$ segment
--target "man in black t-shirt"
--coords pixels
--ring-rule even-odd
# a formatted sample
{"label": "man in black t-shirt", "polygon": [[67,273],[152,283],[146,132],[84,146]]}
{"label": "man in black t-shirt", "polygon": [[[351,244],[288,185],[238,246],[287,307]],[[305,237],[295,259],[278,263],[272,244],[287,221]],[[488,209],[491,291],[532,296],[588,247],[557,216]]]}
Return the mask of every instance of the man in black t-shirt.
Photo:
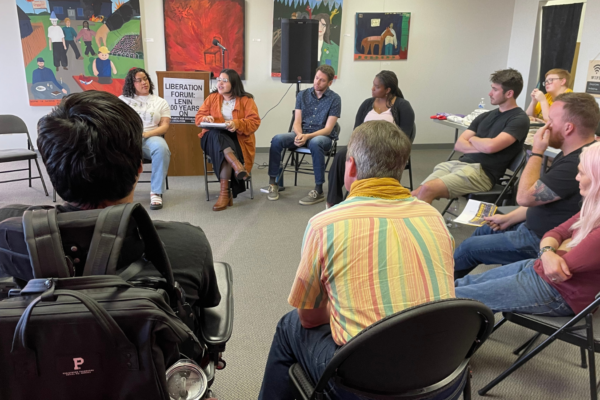
{"label": "man in black t-shirt", "polygon": [[521,74],[513,68],[494,72],[491,76],[491,90],[489,94],[492,105],[498,105],[498,109],[479,115],[461,135],[454,146],[455,150],[464,153],[458,160],[452,160],[438,164],[432,173],[412,194],[421,200],[430,203],[439,198],[454,198],[471,193],[490,190],[503,175],[513,159],[522,151],[522,146],[528,132],[529,118],[522,109],[517,106],[516,99],[523,87],[523,80]]}
{"label": "man in black t-shirt", "polygon": [[[566,93],[557,97],[550,108],[548,123],[535,134],[532,150],[532,154],[520,178],[517,197],[517,201],[521,207],[506,215],[495,215],[486,219],[488,224],[477,229],[472,236],[463,242],[455,252],[455,279],[463,277],[480,264],[508,264],[526,259],[537,257],[542,236],[577,213],[582,199],[579,192],[579,185],[575,178],[578,173],[579,156],[582,148],[594,142],[594,132],[600,120],[600,109],[594,98],[590,94],[576,93]],[[543,154],[549,146],[562,150],[554,160],[551,167],[541,176]]]}
{"label": "man in black t-shirt", "polygon": [[[135,111],[112,94],[98,91],[88,91],[69,95],[52,111],[38,122],[38,135],[37,144],[51,181],[57,192],[67,203],[57,207],[59,212],[74,212],[79,210],[104,208],[113,205],[133,202],[133,193],[142,169],[142,121]],[[187,300],[195,307],[213,307],[219,304],[220,300],[210,245],[202,229],[186,223],[153,221],[171,263],[175,280],[179,282],[185,291]],[[0,271],[24,281],[33,278],[22,233],[18,238],[10,233],[15,231],[15,224],[22,229],[21,219],[12,217],[21,217],[27,206],[18,205],[0,208]],[[127,259],[131,262],[139,259],[144,251],[143,244],[136,239],[124,243],[120,259]],[[142,271],[139,275],[161,275],[153,268]],[[74,263],[82,262],[75,258]]]}

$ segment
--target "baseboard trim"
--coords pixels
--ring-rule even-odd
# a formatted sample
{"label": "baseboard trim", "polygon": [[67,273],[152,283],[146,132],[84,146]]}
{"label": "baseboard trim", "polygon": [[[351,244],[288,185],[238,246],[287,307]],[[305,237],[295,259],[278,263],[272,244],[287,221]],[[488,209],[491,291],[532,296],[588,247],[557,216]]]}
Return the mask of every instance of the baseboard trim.
{"label": "baseboard trim", "polygon": [[[413,144],[412,149],[415,150],[430,150],[449,149],[453,149],[454,145],[453,143],[431,143],[429,144]],[[268,147],[256,147],[256,153],[268,153],[270,148]],[[338,149],[343,150],[341,149],[346,149],[347,146],[338,146]]]}

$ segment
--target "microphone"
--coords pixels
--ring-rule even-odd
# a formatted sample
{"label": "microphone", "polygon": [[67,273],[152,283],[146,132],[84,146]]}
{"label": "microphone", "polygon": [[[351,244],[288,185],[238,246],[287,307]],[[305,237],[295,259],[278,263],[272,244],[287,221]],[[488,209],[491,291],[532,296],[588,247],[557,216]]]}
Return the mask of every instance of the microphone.
{"label": "microphone", "polygon": [[223,50],[226,51],[227,49],[220,43],[218,39],[214,38],[212,42],[212,44],[219,47]]}

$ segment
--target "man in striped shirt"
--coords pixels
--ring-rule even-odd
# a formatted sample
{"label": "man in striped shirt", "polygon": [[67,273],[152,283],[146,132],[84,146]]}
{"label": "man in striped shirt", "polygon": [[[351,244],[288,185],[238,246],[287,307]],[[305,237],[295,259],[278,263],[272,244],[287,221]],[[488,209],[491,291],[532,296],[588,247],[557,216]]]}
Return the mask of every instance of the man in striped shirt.
{"label": "man in striped shirt", "polygon": [[[285,315],[278,324],[268,359],[259,399],[294,399],[288,376],[288,368],[298,361],[314,382],[317,381],[337,349],[367,327],[390,314],[430,301],[454,297],[453,266],[454,242],[439,212],[428,204],[416,199],[399,183],[410,152],[410,141],[395,125],[385,121],[370,121],[356,128],[350,140],[346,164],[345,184],[350,193],[347,200],[313,217],[309,222],[304,236],[301,259],[288,301],[296,309]],[[355,396],[329,383],[328,392],[332,398],[359,399]]]}

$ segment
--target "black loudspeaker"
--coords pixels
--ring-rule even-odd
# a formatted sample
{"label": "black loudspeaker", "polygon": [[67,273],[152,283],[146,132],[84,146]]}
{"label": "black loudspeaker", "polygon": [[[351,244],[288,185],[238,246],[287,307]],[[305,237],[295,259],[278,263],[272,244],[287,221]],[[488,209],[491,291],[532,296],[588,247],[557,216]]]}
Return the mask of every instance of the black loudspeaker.
{"label": "black loudspeaker", "polygon": [[318,30],[319,20],[297,19],[281,19],[281,26],[282,31],[281,42],[281,83],[313,83],[318,65]]}

